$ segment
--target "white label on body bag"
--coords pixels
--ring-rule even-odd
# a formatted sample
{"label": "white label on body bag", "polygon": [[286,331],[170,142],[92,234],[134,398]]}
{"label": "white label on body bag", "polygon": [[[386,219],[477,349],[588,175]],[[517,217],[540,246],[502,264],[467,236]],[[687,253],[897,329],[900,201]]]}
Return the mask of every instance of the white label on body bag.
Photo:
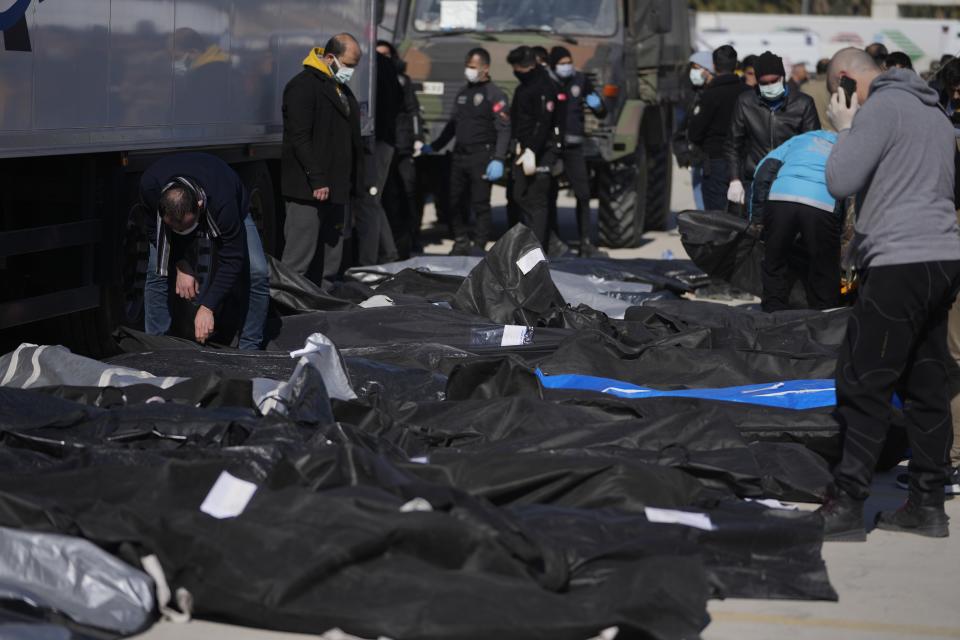
{"label": "white label on body bag", "polygon": [[538,247],[525,254],[515,262],[523,275],[527,275],[536,265],[547,260],[541,248]]}
{"label": "white label on body bag", "polygon": [[532,341],[532,330],[528,327],[521,325],[504,325],[503,333],[500,346],[502,347],[517,346],[528,344]]}
{"label": "white label on body bag", "polygon": [[645,515],[649,522],[654,523],[677,524],[712,532],[715,528],[708,514],[697,513],[677,510],[645,507]]}
{"label": "white label on body bag", "polygon": [[257,489],[255,484],[235,477],[223,470],[201,505],[200,510],[215,518],[221,519],[237,517],[244,511]]}

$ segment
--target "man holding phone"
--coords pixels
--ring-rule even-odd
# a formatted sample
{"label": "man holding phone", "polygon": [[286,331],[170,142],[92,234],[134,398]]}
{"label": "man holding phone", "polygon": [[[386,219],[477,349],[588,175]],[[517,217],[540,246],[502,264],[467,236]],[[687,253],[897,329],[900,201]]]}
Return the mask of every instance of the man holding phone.
{"label": "man holding phone", "polygon": [[839,134],[826,166],[827,188],[836,199],[857,195],[857,220],[852,252],[862,283],[838,358],[836,375],[837,414],[844,438],[842,459],[833,471],[835,484],[821,510],[827,540],[864,540],[863,506],[891,421],[894,392],[903,402],[911,453],[908,502],[898,510],[879,513],[876,522],[877,528],[936,537],[948,536],[948,520],[943,507],[952,433],[947,369],[954,366],[947,349],[947,314],[960,287],[960,237],[953,202],[955,145],[953,127],[938,105],[938,94],[910,70],[895,68],[882,72],[870,54],[850,47],[835,54],[828,69],[828,86],[833,95],[828,113]]}

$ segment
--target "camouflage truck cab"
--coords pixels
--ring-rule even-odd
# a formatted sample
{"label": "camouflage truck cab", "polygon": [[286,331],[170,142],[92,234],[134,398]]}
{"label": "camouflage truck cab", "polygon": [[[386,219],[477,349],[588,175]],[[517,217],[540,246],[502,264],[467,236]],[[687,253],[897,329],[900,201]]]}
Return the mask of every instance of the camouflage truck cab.
{"label": "camouflage truck cab", "polygon": [[511,95],[517,83],[506,60],[509,50],[521,45],[551,47],[561,44],[572,52],[578,69],[589,75],[605,100],[609,114],[603,121],[587,115],[587,152],[594,194],[600,201],[599,228],[600,242],[611,247],[637,246],[645,229],[663,229],[669,213],[672,166],[670,143],[674,106],[680,98],[680,76],[690,52],[690,15],[685,1],[671,0],[385,0],[379,35],[394,40],[407,63],[407,71],[416,86],[426,120],[435,134],[450,115],[455,95],[463,85],[463,64],[466,51],[480,45],[492,53],[491,78]]}

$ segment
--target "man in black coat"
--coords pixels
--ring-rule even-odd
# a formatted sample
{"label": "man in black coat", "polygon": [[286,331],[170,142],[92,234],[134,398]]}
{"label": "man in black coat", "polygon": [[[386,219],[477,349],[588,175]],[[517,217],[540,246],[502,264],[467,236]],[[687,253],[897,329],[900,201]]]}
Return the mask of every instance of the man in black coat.
{"label": "man in black coat", "polygon": [[320,283],[323,277],[334,275],[339,269],[345,208],[352,198],[362,193],[364,159],[360,131],[360,110],[357,100],[347,85],[362,55],[357,41],[351,34],[339,34],[330,39],[325,47],[312,49],[304,61],[304,69],[286,85],[283,96],[282,194],[286,203],[285,242],[282,263]]}
{"label": "man in black coat", "polygon": [[705,210],[725,210],[727,206],[727,194],[730,178],[729,166],[725,151],[726,142],[735,105],[740,95],[750,90],[735,73],[737,62],[737,52],[731,45],[724,45],[715,50],[712,55],[715,72],[701,92],[686,123],[688,140],[702,150],[707,156],[703,169],[702,190]]}
{"label": "man in black coat", "polygon": [[790,92],[785,85],[785,69],[781,58],[768,51],[757,57],[754,64],[758,85],[751,91],[741,93],[736,101],[731,119],[729,136],[726,142],[726,153],[730,182],[726,198],[732,203],[744,205],[757,165],[770,152],[797,134],[819,129],[820,125],[814,100],[806,94]]}
{"label": "man in black coat", "polygon": [[513,188],[515,203],[519,209],[521,222],[531,228],[544,248],[548,247],[549,221],[549,201],[551,181],[551,170],[558,156],[557,90],[546,69],[538,63],[531,47],[521,46],[511,51],[506,59],[520,83],[515,91],[511,112],[512,136],[516,143],[516,162],[513,170],[514,180]]}

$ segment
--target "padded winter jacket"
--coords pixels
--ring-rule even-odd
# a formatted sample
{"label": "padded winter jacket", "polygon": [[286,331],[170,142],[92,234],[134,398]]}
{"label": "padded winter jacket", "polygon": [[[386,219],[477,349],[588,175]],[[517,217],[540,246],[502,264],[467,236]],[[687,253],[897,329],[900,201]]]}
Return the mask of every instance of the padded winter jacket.
{"label": "padded winter jacket", "polygon": [[826,164],[837,137],[836,133],[818,130],[795,136],[764,157],[757,168],[752,186],[751,205],[751,220],[762,221],[766,201],[778,201],[795,202],[832,213],[836,207],[836,200],[829,192],[826,182]]}
{"label": "padded winter jacket", "polygon": [[756,89],[740,94],[734,106],[729,136],[726,142],[726,156],[728,160],[731,180],[750,181],[763,157],[795,135],[820,129],[820,124],[814,100],[806,94],[788,91],[775,108],[771,108],[771,103],[763,100]]}

